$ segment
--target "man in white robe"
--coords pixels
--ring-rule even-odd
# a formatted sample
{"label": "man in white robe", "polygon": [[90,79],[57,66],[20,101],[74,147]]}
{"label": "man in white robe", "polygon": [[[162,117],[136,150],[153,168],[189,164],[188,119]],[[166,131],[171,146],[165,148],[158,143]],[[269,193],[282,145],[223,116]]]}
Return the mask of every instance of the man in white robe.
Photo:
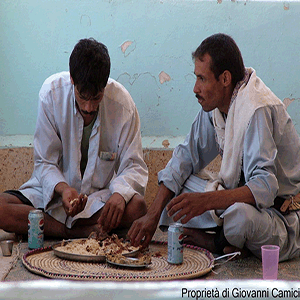
{"label": "man in white robe", "polygon": [[63,72],[50,76],[44,83],[39,94],[39,105],[34,144],[34,171],[29,181],[22,185],[18,191],[7,191],[0,195],[0,226],[2,230],[23,234],[27,232],[28,212],[34,207],[44,210],[45,220],[45,235],[64,237],[84,237],[101,225],[106,232],[118,228],[129,228],[133,220],[146,214],[146,205],[143,197],[148,178],[148,170],[143,158],[139,117],[137,109],[128,91],[120,84],[109,77],[110,69],[110,58],[106,47],[93,39],[83,39],[76,44],[69,60],[70,72]]}
{"label": "man in white robe", "polygon": [[[193,54],[195,65],[196,82],[194,88],[194,92],[202,108],[194,120],[191,130],[184,142],[175,148],[172,158],[164,169],[158,174],[159,190],[147,214],[133,223],[129,232],[133,244],[148,244],[160,220],[161,228],[166,228],[171,222],[179,221],[183,224],[186,243],[200,246],[217,253],[226,253],[239,250],[245,253],[250,250],[254,255],[261,257],[261,246],[265,244],[275,244],[280,246],[280,261],[300,256],[299,219],[299,211],[294,211],[284,214],[280,209],[285,200],[298,194],[300,189],[300,139],[283,104],[257,76],[253,68],[245,68],[239,49],[232,38],[223,34],[216,34],[204,40]],[[221,169],[217,177],[206,180],[199,178],[199,173],[220,153],[222,157]]]}

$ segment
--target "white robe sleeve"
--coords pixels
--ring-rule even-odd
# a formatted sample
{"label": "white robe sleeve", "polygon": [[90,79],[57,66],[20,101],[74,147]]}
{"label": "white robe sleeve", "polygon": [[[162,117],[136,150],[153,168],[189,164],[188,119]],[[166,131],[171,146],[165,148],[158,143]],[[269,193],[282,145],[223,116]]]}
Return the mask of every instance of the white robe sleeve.
{"label": "white robe sleeve", "polygon": [[118,159],[115,166],[116,174],[115,178],[110,182],[109,188],[112,194],[116,192],[122,195],[127,203],[136,194],[144,195],[148,177],[148,170],[143,158],[140,128],[140,121],[137,109],[135,106],[134,112],[123,126],[121,135],[119,140]]}
{"label": "white robe sleeve", "polygon": [[274,139],[274,132],[271,108],[259,108],[254,114],[250,122],[245,136],[244,145],[243,168],[246,184],[250,189],[255,199],[257,208],[259,209],[263,208],[267,208],[273,205],[274,199],[277,195],[279,189],[279,185],[277,179],[277,174],[276,161],[278,152],[275,140]]}
{"label": "white robe sleeve", "polygon": [[178,145],[174,150],[173,155],[166,168],[158,173],[158,181],[163,182],[165,186],[177,195],[179,194],[186,179],[192,174],[196,174],[210,163],[219,153],[215,137],[215,133],[211,118],[211,114],[205,112],[201,109],[197,115],[192,125],[191,129],[184,142]]}
{"label": "white robe sleeve", "polygon": [[59,166],[62,154],[62,145],[55,124],[53,110],[51,103],[48,98],[44,99],[40,94],[40,99],[36,129],[34,139],[34,150],[35,172],[36,178],[38,178],[42,187],[43,194],[44,208],[45,209],[47,205],[51,200],[53,196],[55,186],[60,182],[66,182],[64,177],[59,168]]}

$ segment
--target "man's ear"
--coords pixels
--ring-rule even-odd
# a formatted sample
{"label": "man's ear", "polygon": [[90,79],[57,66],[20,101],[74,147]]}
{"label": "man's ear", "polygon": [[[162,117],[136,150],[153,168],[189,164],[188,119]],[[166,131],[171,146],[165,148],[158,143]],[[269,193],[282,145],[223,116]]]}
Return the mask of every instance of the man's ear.
{"label": "man's ear", "polygon": [[224,87],[226,87],[232,84],[232,76],[230,71],[226,70],[225,70],[222,75],[222,80]]}
{"label": "man's ear", "polygon": [[70,74],[70,79],[72,84],[74,85],[74,82]]}

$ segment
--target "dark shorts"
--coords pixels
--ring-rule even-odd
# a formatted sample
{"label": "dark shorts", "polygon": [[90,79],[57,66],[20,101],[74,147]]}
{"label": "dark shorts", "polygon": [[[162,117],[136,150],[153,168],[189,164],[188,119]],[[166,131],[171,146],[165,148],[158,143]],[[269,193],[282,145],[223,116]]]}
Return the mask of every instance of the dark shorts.
{"label": "dark shorts", "polygon": [[21,201],[23,202],[21,203],[28,205],[33,206],[29,199],[24,196],[20,191],[16,190],[6,190],[8,191],[4,191],[4,193],[7,193],[11,195],[15,196]]}

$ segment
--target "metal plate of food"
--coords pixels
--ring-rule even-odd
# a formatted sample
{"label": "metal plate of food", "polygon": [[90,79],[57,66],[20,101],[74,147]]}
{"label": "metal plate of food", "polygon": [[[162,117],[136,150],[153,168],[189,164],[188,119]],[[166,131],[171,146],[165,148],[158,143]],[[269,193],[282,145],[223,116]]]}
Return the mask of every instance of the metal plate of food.
{"label": "metal plate of food", "polygon": [[116,263],[109,260],[107,260],[107,264],[108,263],[111,265],[124,268],[134,268],[132,269],[139,268],[145,268],[149,266],[149,264],[140,264],[142,265],[136,264],[128,264]]}
{"label": "metal plate of food", "polygon": [[149,266],[151,263],[151,258],[150,256],[146,257],[135,258],[131,257],[125,257],[122,255],[108,255],[106,258],[107,263],[114,266],[126,268],[144,268],[149,267]]}
{"label": "metal plate of food", "polygon": [[[93,239],[75,239],[65,240],[55,244],[51,246],[55,255],[63,259],[86,262],[106,262],[106,255],[118,250],[117,245],[112,243],[108,245],[104,242],[99,242]],[[132,257],[136,256],[139,252],[139,248],[130,246],[128,246],[122,251],[122,255]],[[127,243],[122,243],[122,245],[129,244]]]}

